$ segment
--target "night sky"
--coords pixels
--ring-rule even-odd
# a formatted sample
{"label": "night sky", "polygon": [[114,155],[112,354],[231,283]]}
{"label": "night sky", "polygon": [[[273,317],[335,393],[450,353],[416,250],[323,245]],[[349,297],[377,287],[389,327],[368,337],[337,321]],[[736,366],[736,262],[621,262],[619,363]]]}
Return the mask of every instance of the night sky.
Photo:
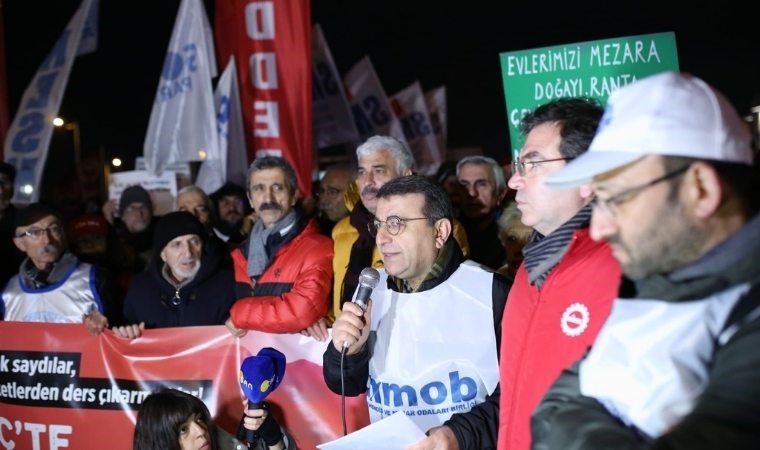
{"label": "night sky", "polygon": [[[449,146],[481,146],[487,154],[502,159],[509,146],[498,54],[503,52],[600,39],[670,31],[675,31],[681,69],[695,74],[721,89],[744,116],[753,105],[760,104],[760,68],[756,14],[724,2],[704,10],[662,11],[660,3],[647,4],[627,2],[622,6],[604,6],[614,2],[563,2],[561,7],[545,2],[457,2],[452,6],[441,6],[441,2],[415,1],[312,1],[312,21],[321,24],[341,75],[363,56],[369,54],[388,95],[419,79],[425,90],[444,84],[448,90]],[[179,0],[100,0],[99,50],[75,61],[60,114],[81,124],[83,150],[90,151],[102,146],[107,157],[122,156],[129,169],[135,156],[140,154],[162,63],[178,8]],[[5,23],[10,112],[14,114],[24,89],[80,2],[73,0],[6,0],[3,4]],[[206,1],[207,11],[213,24],[213,1]]]}

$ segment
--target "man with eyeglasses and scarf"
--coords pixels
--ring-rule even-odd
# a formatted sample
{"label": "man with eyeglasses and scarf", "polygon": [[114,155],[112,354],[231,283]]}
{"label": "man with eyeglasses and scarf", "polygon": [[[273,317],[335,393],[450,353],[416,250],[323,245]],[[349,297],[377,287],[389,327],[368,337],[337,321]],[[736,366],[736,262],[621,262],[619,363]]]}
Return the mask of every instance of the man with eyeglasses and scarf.
{"label": "man with eyeglasses and scarf", "polygon": [[105,272],[93,265],[79,261],[75,255],[67,250],[65,231],[60,215],[53,208],[41,203],[34,203],[17,211],[13,241],[17,248],[27,255],[20,266],[18,275],[11,278],[0,295],[0,317],[7,321],[67,323],[83,323],[90,333],[99,334],[111,323],[118,324],[120,320],[120,313],[113,301],[113,294]]}
{"label": "man with eyeglasses and scarf", "polygon": [[760,253],[760,176],[753,155],[749,128],[722,94],[695,76],[670,72],[645,78],[613,93],[589,152],[551,176],[547,183],[560,189],[588,182],[596,197],[590,229],[592,239],[608,242],[625,275],[634,281],[633,292],[621,292],[591,351],[578,363],[566,370],[545,396],[531,421],[535,450],[648,449],[693,450],[712,449],[750,450],[760,448],[760,265],[757,260]]}
{"label": "man with eyeglasses and scarf", "polygon": [[507,184],[517,192],[515,198],[523,224],[534,229],[523,250],[524,260],[518,270],[507,300],[502,324],[499,389],[469,413],[455,415],[442,427],[429,431],[429,437],[410,448],[415,450],[432,449],[483,449],[526,450],[530,448],[530,417],[543,395],[562,370],[583,355],[592,344],[608,313],[619,286],[620,269],[606,244],[593,241],[589,234],[592,191],[588,185],[565,191],[555,191],[545,185],[546,178],[586,151],[604,111],[596,102],[580,98],[563,98],[542,105],[522,118],[520,130],[525,137],[524,144],[513,164],[513,173]]}
{"label": "man with eyeglasses and scarf", "polygon": [[418,176],[401,176],[385,183],[377,190],[375,217],[368,223],[383,262],[378,284],[371,293],[371,301],[365,313],[356,303],[346,302],[333,325],[332,342],[324,352],[323,372],[326,383],[333,392],[354,396],[367,392],[370,419],[374,422],[401,410],[423,430],[440,425],[456,411],[467,411],[493,391],[498,381],[498,347],[501,319],[509,283],[499,275],[488,271],[471,261],[466,261],[453,235],[453,210],[445,190],[434,181]]}

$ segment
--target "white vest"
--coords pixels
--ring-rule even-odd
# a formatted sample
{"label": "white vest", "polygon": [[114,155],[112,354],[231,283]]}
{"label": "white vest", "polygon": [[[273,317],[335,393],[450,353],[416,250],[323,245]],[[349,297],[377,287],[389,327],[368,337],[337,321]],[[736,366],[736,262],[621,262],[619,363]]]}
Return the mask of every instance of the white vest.
{"label": "white vest", "polygon": [[5,309],[4,321],[35,322],[74,323],[82,323],[83,316],[95,309],[103,312],[102,302],[94,286],[94,268],[89,264],[80,262],[71,267],[69,271],[59,282],[44,288],[36,289],[24,284],[19,275],[11,278],[2,294],[2,299]]}
{"label": "white vest", "polygon": [[750,284],[737,285],[703,299],[675,302],[647,299],[617,299],[613,305],[612,311],[599,334],[589,354],[580,366],[579,382],[582,395],[596,398],[614,415],[627,425],[635,427],[653,439],[665,433],[692,411],[695,403],[709,381],[709,371],[716,345],[728,339],[722,331],[730,314],[742,295],[749,291]]}
{"label": "white vest", "polygon": [[380,269],[380,281],[372,294],[371,334],[369,343],[372,354],[369,364],[368,397],[369,415],[372,423],[402,409],[423,430],[440,425],[454,413],[469,411],[475,404],[483,402],[487,394],[493,391],[499,378],[492,306],[492,290],[493,274],[469,262],[464,262],[446,281],[427,291],[407,294],[396,292],[387,288],[387,273]]}

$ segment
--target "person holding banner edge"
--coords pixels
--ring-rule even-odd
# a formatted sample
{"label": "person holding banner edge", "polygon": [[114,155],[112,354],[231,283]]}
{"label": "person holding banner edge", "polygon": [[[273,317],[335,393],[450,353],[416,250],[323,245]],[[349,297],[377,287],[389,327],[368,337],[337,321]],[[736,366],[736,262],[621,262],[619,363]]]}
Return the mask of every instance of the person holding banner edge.
{"label": "person holding banner edge", "polygon": [[154,238],[156,253],[146,270],[138,274],[131,282],[123,306],[124,319],[130,324],[112,328],[117,335],[130,339],[140,337],[145,328],[159,328],[185,326],[222,325],[229,316],[229,310],[236,298],[234,288],[234,277],[225,259],[227,255],[223,247],[208,244],[211,237],[198,219],[188,211],[175,211],[160,218],[156,226]]}
{"label": "person holding banner edge", "polygon": [[[280,157],[264,156],[252,161],[248,171],[248,197],[252,207],[259,217],[246,241],[232,252],[237,300],[232,307],[226,325],[234,336],[241,337],[250,329],[274,333],[298,333],[318,323],[327,312],[329,295],[332,279],[332,264],[333,250],[332,241],[319,233],[316,222],[308,217],[296,206],[298,195],[295,171],[288,161]],[[318,340],[325,339],[311,333]]]}
{"label": "person holding banner edge", "polygon": [[0,319],[8,321],[70,323],[83,323],[91,334],[99,334],[111,324],[117,325],[121,323],[121,314],[115,301],[108,273],[102,268],[79,261],[75,255],[68,251],[64,227],[60,214],[53,208],[42,203],[34,203],[19,210],[15,219],[14,244],[27,255],[19,267],[18,275],[12,277],[0,293]]}

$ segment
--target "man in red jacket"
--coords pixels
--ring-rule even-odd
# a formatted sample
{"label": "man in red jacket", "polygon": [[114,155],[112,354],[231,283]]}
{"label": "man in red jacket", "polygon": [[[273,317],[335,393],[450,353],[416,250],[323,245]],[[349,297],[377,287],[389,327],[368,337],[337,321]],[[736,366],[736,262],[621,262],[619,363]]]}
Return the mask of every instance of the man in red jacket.
{"label": "man in red jacket", "polygon": [[535,230],[523,250],[524,258],[508,296],[502,323],[499,386],[486,400],[467,413],[455,414],[441,427],[430,430],[429,436],[411,449],[491,449],[526,450],[530,448],[530,416],[544,394],[563,369],[581,357],[591,345],[608,314],[612,301],[617,294],[621,271],[607,244],[593,241],[589,236],[592,191],[586,186],[564,191],[554,191],[543,183],[547,177],[587,150],[603,112],[599,105],[585,99],[559,99],[539,107],[521,120],[521,131],[526,137],[524,145],[513,164],[513,174],[508,183],[517,192],[515,200],[522,214],[521,221]]}
{"label": "man in red jacket", "polygon": [[333,247],[332,240],[319,234],[317,225],[296,207],[297,193],[295,172],[290,164],[282,158],[270,156],[255,159],[248,171],[248,197],[252,207],[258,216],[248,240],[232,252],[238,298],[231,310],[226,325],[234,336],[242,336],[249,329],[275,333],[295,333],[306,329],[324,316],[327,311],[333,273],[332,269]]}

